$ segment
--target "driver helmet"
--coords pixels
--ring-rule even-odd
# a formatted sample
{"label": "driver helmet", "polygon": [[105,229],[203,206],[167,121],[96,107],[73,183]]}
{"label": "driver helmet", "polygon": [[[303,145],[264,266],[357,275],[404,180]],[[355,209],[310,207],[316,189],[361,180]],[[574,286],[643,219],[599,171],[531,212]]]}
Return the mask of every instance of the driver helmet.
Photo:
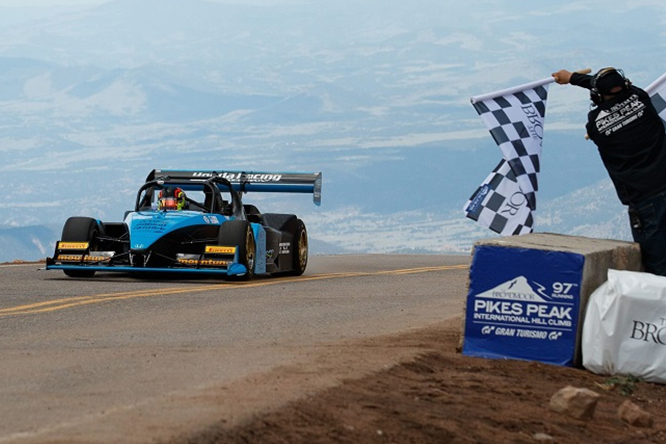
{"label": "driver helmet", "polygon": [[181,210],[185,207],[186,197],[184,191],[180,188],[176,187],[167,187],[160,190],[159,194],[158,207],[159,210]]}

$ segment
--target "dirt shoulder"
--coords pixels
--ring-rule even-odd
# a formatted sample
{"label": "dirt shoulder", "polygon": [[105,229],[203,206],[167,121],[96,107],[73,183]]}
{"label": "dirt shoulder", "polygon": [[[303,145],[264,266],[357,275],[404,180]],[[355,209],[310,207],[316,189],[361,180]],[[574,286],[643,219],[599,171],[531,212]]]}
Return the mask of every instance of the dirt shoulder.
{"label": "dirt shoulder", "polygon": [[[585,370],[512,360],[490,360],[463,356],[457,352],[461,322],[458,317],[427,328],[408,332],[398,336],[378,338],[349,346],[356,351],[372,346],[391,352],[386,342],[403,351],[402,362],[358,378],[349,378],[337,385],[318,392],[303,394],[300,398],[279,407],[269,408],[239,421],[227,421],[222,417],[217,425],[170,442],[194,444],[225,443],[318,443],[322,444],[359,443],[536,443],[666,443],[666,387],[652,383],[621,381],[612,385],[612,378],[593,374]],[[588,420],[575,419],[549,410],[549,400],[555,392],[568,385],[592,390],[601,396],[593,418]],[[654,425],[650,428],[633,427],[618,419],[617,409],[627,398],[653,415]],[[285,373],[281,379],[278,374],[264,382],[263,390],[280,391],[290,389],[289,385],[298,384],[298,378],[290,377]],[[404,358],[404,347],[413,348],[416,357]],[[363,353],[353,353],[362,360]]]}

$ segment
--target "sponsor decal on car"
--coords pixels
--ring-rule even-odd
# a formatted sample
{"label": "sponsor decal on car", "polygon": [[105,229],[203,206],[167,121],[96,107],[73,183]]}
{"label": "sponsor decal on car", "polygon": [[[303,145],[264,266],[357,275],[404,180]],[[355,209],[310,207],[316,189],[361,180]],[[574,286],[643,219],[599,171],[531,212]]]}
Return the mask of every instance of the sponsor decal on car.
{"label": "sponsor decal on car", "polygon": [[219,219],[215,216],[203,216],[203,220],[208,224],[218,224],[219,226],[220,222]]}
{"label": "sponsor decal on car", "polygon": [[61,254],[56,256],[55,260],[63,262],[78,262],[76,263],[87,262],[96,263],[108,261],[114,256],[114,252],[95,252],[94,255],[68,254]]}
{"label": "sponsor decal on car", "polygon": [[290,252],[290,248],[291,244],[288,242],[284,242],[279,244],[279,250],[280,248],[279,254],[289,254]]}
{"label": "sponsor decal on car", "polygon": [[224,246],[206,246],[205,251],[205,253],[222,254],[235,254],[237,249],[236,247]]}
{"label": "sponsor decal on car", "polygon": [[81,262],[83,255],[78,255],[67,254],[63,255],[57,255],[55,258],[56,261],[67,262]]}
{"label": "sponsor decal on car", "polygon": [[133,224],[132,230],[136,232],[140,231],[163,232],[167,230],[168,225],[168,221],[161,221],[149,219],[144,220],[140,220]]}
{"label": "sponsor decal on car", "polygon": [[[231,182],[240,182],[241,180],[249,182],[259,182],[263,183],[270,182],[279,182],[283,178],[281,174],[250,173],[239,173],[223,172],[219,176]],[[191,177],[212,177],[213,173],[209,172],[194,172]]]}
{"label": "sponsor decal on car", "polygon": [[58,242],[58,248],[64,250],[84,250],[88,248],[89,244],[88,242],[66,242],[60,241],[62,242]]}
{"label": "sponsor decal on car", "polygon": [[226,267],[229,265],[229,261],[213,259],[195,259],[179,258],[178,263],[186,265],[201,266],[222,267]]}
{"label": "sponsor decal on car", "polygon": [[196,254],[190,254],[179,253],[177,256],[177,264],[198,267],[202,266],[209,267],[228,267],[231,262],[227,260],[218,259],[214,258],[207,258],[201,257]]}

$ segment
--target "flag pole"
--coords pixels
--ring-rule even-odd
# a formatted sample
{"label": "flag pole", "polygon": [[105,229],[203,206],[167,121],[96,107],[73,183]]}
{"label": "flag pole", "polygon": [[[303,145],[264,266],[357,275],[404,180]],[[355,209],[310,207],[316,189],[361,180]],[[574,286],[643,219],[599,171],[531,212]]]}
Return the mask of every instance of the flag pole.
{"label": "flag pole", "polygon": [[473,104],[479,102],[506,95],[514,94],[514,93],[528,89],[532,89],[545,84],[551,83],[555,81],[552,77],[547,78],[535,81],[525,84],[516,86],[493,92],[471,97],[470,101]]}
{"label": "flag pole", "polygon": [[665,80],[666,82],[666,73],[665,73],[660,76],[660,77],[645,88],[645,91],[649,93],[647,94],[652,94]]}
{"label": "flag pole", "polygon": [[[470,101],[472,104],[480,102],[494,98],[512,94],[516,92],[538,87],[547,84],[555,82],[555,80],[553,77],[550,77],[535,81],[525,84],[508,88],[494,92],[489,93],[471,97]],[[584,74],[589,74],[592,70],[589,68],[585,68],[574,72]]]}

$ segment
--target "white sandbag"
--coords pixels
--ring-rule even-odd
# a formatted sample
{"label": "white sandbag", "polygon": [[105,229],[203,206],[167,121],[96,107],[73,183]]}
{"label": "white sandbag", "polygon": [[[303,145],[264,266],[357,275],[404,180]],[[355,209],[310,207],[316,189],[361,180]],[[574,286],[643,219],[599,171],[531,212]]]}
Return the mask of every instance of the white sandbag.
{"label": "white sandbag", "polygon": [[582,337],[582,361],[585,368],[595,373],[605,375],[631,375],[651,382],[666,383],[666,278],[647,273],[613,270],[608,270],[608,281],[603,284],[590,296],[584,321]]}

